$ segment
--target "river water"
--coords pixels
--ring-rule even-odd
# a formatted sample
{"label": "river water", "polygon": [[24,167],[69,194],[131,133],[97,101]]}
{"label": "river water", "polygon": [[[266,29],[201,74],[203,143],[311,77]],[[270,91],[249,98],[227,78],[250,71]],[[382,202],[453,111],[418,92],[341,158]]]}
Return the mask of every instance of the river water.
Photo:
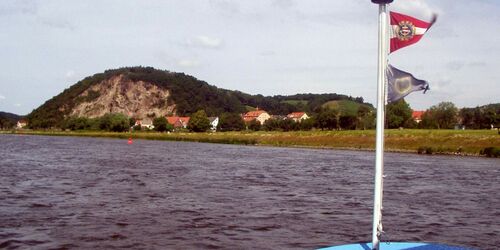
{"label": "river water", "polygon": [[[7,135],[0,135],[0,248],[45,249],[307,249],[347,243],[371,241],[374,152],[263,147],[196,143],[137,140],[129,146],[126,140],[112,139]],[[383,225],[385,232],[383,240],[436,242],[485,249],[498,249],[500,242],[500,159],[386,153]]]}

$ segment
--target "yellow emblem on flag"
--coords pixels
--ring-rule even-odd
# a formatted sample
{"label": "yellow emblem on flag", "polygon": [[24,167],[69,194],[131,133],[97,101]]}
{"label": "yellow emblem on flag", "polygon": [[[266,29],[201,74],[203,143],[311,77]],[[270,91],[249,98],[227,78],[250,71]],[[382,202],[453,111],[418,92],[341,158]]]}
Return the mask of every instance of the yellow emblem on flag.
{"label": "yellow emblem on flag", "polygon": [[408,21],[402,21],[398,23],[398,27],[396,28],[396,32],[397,36],[400,41],[406,41],[412,39],[415,34],[416,30],[416,29],[412,22]]}

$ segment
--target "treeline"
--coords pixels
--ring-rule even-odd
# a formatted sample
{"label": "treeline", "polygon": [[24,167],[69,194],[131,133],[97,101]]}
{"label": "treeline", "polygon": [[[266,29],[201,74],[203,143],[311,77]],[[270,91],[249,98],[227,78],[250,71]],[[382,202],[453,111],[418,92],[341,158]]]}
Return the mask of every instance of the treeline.
{"label": "treeline", "polygon": [[183,73],[177,73],[164,70],[158,70],[151,67],[127,67],[105,71],[83,79],[49,100],[29,114],[27,118],[32,128],[41,128],[62,127],[64,118],[70,114],[74,107],[83,102],[89,102],[99,97],[99,93],[93,92],[82,98],[82,93],[91,87],[115,76],[121,75],[127,80],[149,82],[170,91],[171,97],[165,105],[175,104],[176,108],[175,113],[180,116],[189,116],[202,109],[210,116],[218,116],[224,113],[242,113],[247,111],[248,107],[257,107],[273,114],[285,115],[291,112],[298,111],[312,112],[328,101],[337,100],[350,100],[362,103],[364,98],[335,94],[302,94],[290,96],[273,96],[251,95],[237,91],[222,89]]}
{"label": "treeline", "polygon": [[459,109],[451,102],[442,102],[432,106],[424,112],[419,123],[416,122],[412,117],[412,110],[408,104],[403,100],[388,105],[386,116],[387,121],[386,123],[388,128],[397,128],[401,127],[406,128],[444,129],[451,129],[455,128],[468,129],[489,129],[492,127],[500,127],[500,104],[491,104],[483,106],[479,106],[474,108],[465,108]]}
{"label": "treeline", "polygon": [[[359,105],[356,113],[343,113],[338,109],[326,107],[317,108],[310,114],[310,118],[299,122],[279,116],[267,120],[262,124],[255,120],[248,123],[245,123],[240,113],[223,112],[219,117],[218,131],[241,131],[245,130],[258,131],[262,130],[269,131],[292,131],[318,129],[323,130],[354,130],[375,129],[375,109],[365,105]],[[411,106],[403,100],[387,105],[386,110],[386,127],[391,129],[396,128],[452,129],[463,126],[468,129],[486,129],[500,126],[500,103],[473,108],[466,108],[459,110],[452,102],[442,102],[429,108],[423,114],[419,123],[413,119]],[[71,130],[91,130],[114,131],[145,130],[139,126],[135,126],[135,119],[119,114],[111,113],[98,118],[71,117],[63,121],[61,128]],[[204,132],[212,129],[206,112],[202,108],[192,115],[186,130],[194,132]],[[152,121],[156,131],[174,131],[174,127],[168,123],[165,117],[157,117]]]}

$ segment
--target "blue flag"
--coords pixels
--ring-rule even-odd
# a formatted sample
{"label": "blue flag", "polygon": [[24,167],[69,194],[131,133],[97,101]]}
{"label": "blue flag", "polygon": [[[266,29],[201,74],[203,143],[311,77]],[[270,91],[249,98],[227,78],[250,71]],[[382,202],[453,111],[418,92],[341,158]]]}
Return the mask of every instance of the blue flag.
{"label": "blue flag", "polygon": [[424,94],[429,89],[429,85],[426,81],[417,79],[411,74],[407,72],[400,70],[389,64],[386,72],[387,76],[388,86],[387,102],[390,103],[394,102],[402,98],[415,91],[424,90]]}

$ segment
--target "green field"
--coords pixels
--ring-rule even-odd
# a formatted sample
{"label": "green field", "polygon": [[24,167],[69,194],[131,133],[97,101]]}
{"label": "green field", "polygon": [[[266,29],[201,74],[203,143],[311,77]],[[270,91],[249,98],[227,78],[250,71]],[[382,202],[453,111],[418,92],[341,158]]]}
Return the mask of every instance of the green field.
{"label": "green field", "polygon": [[[348,131],[309,131],[287,132],[268,132],[264,131],[254,132],[227,132],[205,133],[168,133],[146,132],[121,133],[107,132],[95,132],[91,131],[81,132],[46,131],[16,131],[3,133],[18,133],[38,135],[72,136],[108,137],[125,139],[130,137],[134,138],[158,140],[188,141],[233,144],[262,145],[271,146],[351,149],[362,150],[373,150],[375,146],[375,130],[350,130]],[[445,154],[479,155],[480,151],[489,147],[495,147],[500,148],[500,136],[496,130],[435,130],[413,129],[406,129],[402,130],[386,130],[385,143],[385,151],[401,152],[416,152],[426,149],[431,153]]]}
{"label": "green field", "polygon": [[[346,115],[356,116],[359,108],[360,106],[365,105],[349,100],[336,100],[334,101],[330,101],[323,104],[322,107],[327,108],[338,110],[341,114]],[[372,110],[374,108],[368,107]]]}

